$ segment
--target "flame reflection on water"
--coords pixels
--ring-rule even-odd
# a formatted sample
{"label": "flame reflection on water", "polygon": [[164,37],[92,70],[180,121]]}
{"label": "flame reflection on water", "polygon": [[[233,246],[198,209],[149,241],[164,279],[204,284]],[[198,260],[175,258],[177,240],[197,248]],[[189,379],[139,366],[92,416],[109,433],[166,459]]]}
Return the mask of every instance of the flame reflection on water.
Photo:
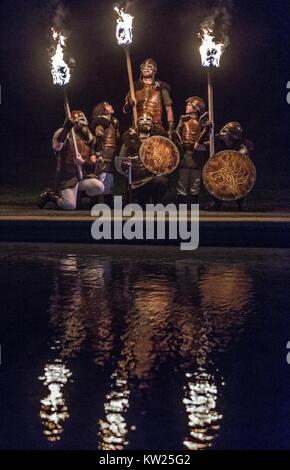
{"label": "flame reflection on water", "polygon": [[121,450],[129,447],[134,434],[138,436],[138,416],[128,419],[128,413],[136,399],[149,394],[164,366],[173,363],[172,374],[182,372],[184,380],[180,385],[183,399],[175,405],[180,413],[187,417],[187,426],[183,432],[184,438],[179,446],[194,450],[210,448],[218,435],[223,419],[221,408],[224,381],[216,371],[212,353],[225,351],[230,341],[240,335],[248,315],[253,297],[253,287],[251,277],[246,266],[241,263],[216,264],[210,265],[181,261],[161,264],[122,262],[106,260],[101,262],[95,257],[84,260],[69,254],[55,266],[53,287],[50,299],[50,325],[53,331],[48,362],[44,367],[44,373],[40,380],[48,388],[49,394],[40,400],[40,416],[44,434],[49,441],[61,440],[64,433],[64,424],[74,412],[73,408],[69,410],[64,396],[67,382],[72,380],[73,361],[77,360],[82,351],[88,351],[97,371],[112,368],[102,406],[103,412],[96,417],[97,448],[103,450]]}

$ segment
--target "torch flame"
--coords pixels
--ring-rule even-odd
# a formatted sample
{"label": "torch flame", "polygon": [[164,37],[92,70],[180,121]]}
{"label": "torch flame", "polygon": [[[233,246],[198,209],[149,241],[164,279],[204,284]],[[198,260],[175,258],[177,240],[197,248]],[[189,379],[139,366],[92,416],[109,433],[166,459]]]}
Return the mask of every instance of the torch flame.
{"label": "torch flame", "polygon": [[202,63],[203,67],[208,67],[212,66],[219,67],[220,63],[220,59],[224,50],[225,45],[220,42],[216,44],[215,39],[212,29],[208,28],[204,28],[199,36],[202,40],[202,44],[200,47],[200,51]]}
{"label": "torch flame", "polygon": [[114,9],[118,16],[117,18],[116,35],[117,40],[119,45],[129,45],[132,43],[133,37],[132,29],[134,17],[127,13],[122,9],[120,9],[116,6]]}
{"label": "torch flame", "polygon": [[52,32],[52,36],[55,43],[53,47],[53,52],[51,55],[51,72],[53,79],[53,84],[62,86],[68,84],[70,80],[71,76],[70,69],[64,59],[64,48],[66,44],[66,37],[52,28],[51,27]]}

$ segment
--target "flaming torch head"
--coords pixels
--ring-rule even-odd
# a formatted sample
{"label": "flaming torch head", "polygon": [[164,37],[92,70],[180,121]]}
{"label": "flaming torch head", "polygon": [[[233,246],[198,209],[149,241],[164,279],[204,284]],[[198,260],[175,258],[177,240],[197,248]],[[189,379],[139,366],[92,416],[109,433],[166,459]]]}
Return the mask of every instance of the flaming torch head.
{"label": "flaming torch head", "polygon": [[220,63],[220,59],[224,50],[225,45],[220,42],[215,42],[215,38],[211,29],[206,26],[198,36],[202,39],[202,43],[200,47],[200,51],[202,63],[203,67],[210,67],[212,66],[219,67]]}
{"label": "flaming torch head", "polygon": [[120,9],[116,6],[114,9],[117,14],[116,39],[117,37],[118,44],[122,46],[127,46],[131,44],[133,40],[133,31],[132,33],[133,25],[133,21],[134,17],[127,13],[122,9]]}
{"label": "flaming torch head", "polygon": [[71,76],[70,69],[68,65],[64,59],[64,48],[66,44],[66,37],[51,27],[52,35],[54,43],[51,52],[50,63],[51,61],[51,72],[53,79],[53,84],[63,86],[68,84],[70,80]]}

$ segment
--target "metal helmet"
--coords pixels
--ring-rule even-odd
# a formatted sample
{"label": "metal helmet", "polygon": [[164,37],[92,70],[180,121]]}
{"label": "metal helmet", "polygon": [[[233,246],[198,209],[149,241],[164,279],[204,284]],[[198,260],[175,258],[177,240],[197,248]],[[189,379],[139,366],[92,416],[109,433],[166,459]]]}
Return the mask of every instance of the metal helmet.
{"label": "metal helmet", "polygon": [[157,64],[154,59],[150,58],[149,58],[145,60],[144,61],[141,65],[140,68],[141,72],[145,67],[152,67],[154,74],[157,72]]}
{"label": "metal helmet", "polygon": [[88,123],[87,119],[85,115],[82,111],[78,110],[73,110],[71,113],[71,118],[75,123],[79,123],[79,122],[83,124],[88,125]]}
{"label": "metal helmet", "polygon": [[149,126],[151,127],[153,123],[153,118],[151,114],[149,113],[143,113],[138,119],[138,126]]}
{"label": "metal helmet", "polygon": [[191,97],[186,100],[186,104],[191,104],[197,111],[200,115],[204,114],[206,106],[205,105],[205,101],[201,98],[197,96],[192,96],[194,97]]}
{"label": "metal helmet", "polygon": [[243,134],[243,130],[241,126],[238,122],[229,122],[222,128],[219,134],[222,136],[226,134],[230,135],[233,139],[237,140],[241,139]]}

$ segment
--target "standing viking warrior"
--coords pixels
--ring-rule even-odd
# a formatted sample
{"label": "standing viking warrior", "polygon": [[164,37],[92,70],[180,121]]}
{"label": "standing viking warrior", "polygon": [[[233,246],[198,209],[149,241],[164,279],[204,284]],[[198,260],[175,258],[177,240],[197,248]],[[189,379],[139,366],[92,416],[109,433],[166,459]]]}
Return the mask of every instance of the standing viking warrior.
{"label": "standing viking warrior", "polygon": [[93,115],[93,120],[91,124],[91,130],[94,136],[95,142],[94,147],[97,157],[101,158],[100,163],[96,167],[96,171],[99,175],[100,180],[104,185],[105,203],[111,206],[113,202],[112,200],[114,191],[114,175],[115,169],[114,162],[117,146],[120,139],[119,127],[119,123],[117,119],[113,117],[114,111],[113,106],[106,101],[100,103],[94,108]]}
{"label": "standing viking warrior", "polygon": [[204,162],[204,153],[197,150],[194,147],[200,136],[203,130],[203,124],[205,116],[205,103],[203,99],[196,96],[186,99],[186,113],[181,117],[174,136],[177,138],[180,144],[182,157],[180,161],[179,167],[177,188],[177,192],[179,203],[187,203],[189,198],[190,204],[198,204],[201,182],[201,175]]}
{"label": "standing viking warrior", "polygon": [[[94,171],[97,159],[96,155],[93,154],[93,137],[90,131],[86,117],[82,111],[72,111],[71,115],[71,119],[66,119],[64,126],[56,131],[52,140],[52,147],[56,154],[57,160],[56,185],[56,190],[47,189],[42,192],[39,199],[39,207],[43,209],[48,202],[54,202],[59,209],[71,211],[76,209],[78,193],[82,191],[91,198],[103,193],[104,189],[103,183],[95,176]],[[72,136],[70,132],[74,127],[78,152],[76,156]]]}
{"label": "standing viking warrior", "polygon": [[152,203],[156,204],[161,201],[167,191],[168,185],[168,179],[165,175],[159,176],[157,175],[153,177],[151,173],[144,167],[140,159],[140,149],[143,142],[150,137],[155,136],[169,137],[167,133],[162,127],[158,127],[154,125],[152,115],[145,113],[139,117],[137,130],[131,128],[123,134],[123,144],[121,149],[120,158],[121,161],[130,158],[135,159],[132,169],[133,187],[135,196],[139,204],[143,207],[152,199]]}
{"label": "standing viking warrior", "polygon": [[[229,122],[221,129],[219,133],[215,135],[215,153],[221,152],[227,150],[233,150],[251,158],[254,148],[253,142],[245,138],[241,125],[237,122]],[[203,132],[195,145],[195,149],[202,151],[207,151],[209,147],[208,136],[209,132],[213,125],[211,122],[207,122]],[[206,210],[210,210],[217,211],[222,209],[222,201],[212,196],[212,201],[209,206],[206,207]],[[240,211],[247,210],[247,197],[243,197],[237,201],[238,207]]]}
{"label": "standing viking warrior", "polygon": [[163,109],[165,108],[167,116],[168,128],[169,135],[172,134],[174,127],[174,116],[172,106],[172,100],[170,96],[170,87],[165,83],[154,79],[157,72],[157,63],[152,59],[147,59],[140,65],[141,74],[139,80],[134,84],[135,90],[136,102],[131,98],[130,93],[126,96],[123,111],[127,113],[131,112],[133,107],[136,105],[138,118],[144,114],[148,114],[152,115],[154,126],[163,127],[162,120]]}

